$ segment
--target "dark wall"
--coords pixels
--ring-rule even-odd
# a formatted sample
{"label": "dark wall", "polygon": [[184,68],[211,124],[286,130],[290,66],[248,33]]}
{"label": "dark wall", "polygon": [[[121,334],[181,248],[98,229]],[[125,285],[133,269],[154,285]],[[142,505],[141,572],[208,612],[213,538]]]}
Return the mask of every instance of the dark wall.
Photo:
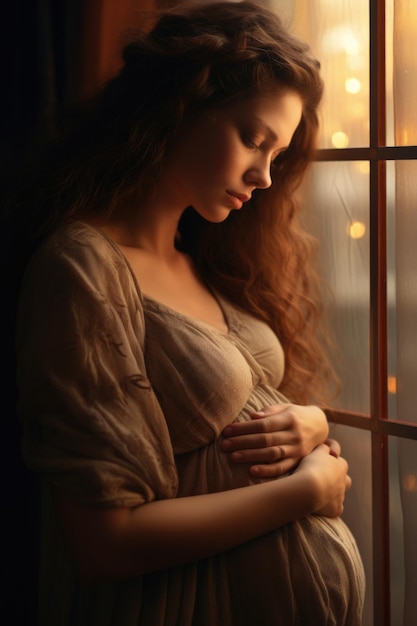
{"label": "dark wall", "polygon": [[19,180],[23,155],[34,138],[42,136],[59,123],[62,110],[70,94],[70,78],[77,60],[76,55],[69,55],[74,31],[80,23],[82,2],[61,0],[13,0],[2,5],[1,17],[2,31],[2,50],[0,137],[1,226],[0,237],[0,260],[1,264],[0,303],[2,318],[0,414],[2,425],[0,456],[2,463],[3,490],[0,497],[1,501],[2,546],[1,551],[2,574],[0,617],[1,623],[26,626],[37,626],[38,534],[38,492],[37,481],[23,465],[20,455],[20,427],[15,408],[16,399],[14,341],[15,310],[21,271],[22,252],[19,248],[19,233],[14,225],[12,204],[8,209],[9,215],[5,216],[6,198],[10,190],[12,180]]}
{"label": "dark wall", "polygon": [[0,108],[0,310],[2,314],[2,340],[0,350],[0,417],[3,427],[0,440],[0,454],[4,487],[0,495],[2,531],[1,560],[3,571],[1,590],[0,622],[17,626],[37,626],[38,538],[38,481],[23,465],[20,453],[21,429],[16,413],[16,400],[14,338],[15,315],[21,277],[27,258],[27,252],[17,222],[18,209],[16,204],[6,201],[14,184],[20,185],[24,178],[23,161],[28,151],[36,156],[37,141],[49,136],[60,124],[64,109],[83,97],[92,94],[104,80],[116,71],[120,58],[120,35],[127,26],[143,27],[139,16],[159,3],[153,0],[43,0],[10,0],[2,3],[1,17],[0,58],[2,62]]}

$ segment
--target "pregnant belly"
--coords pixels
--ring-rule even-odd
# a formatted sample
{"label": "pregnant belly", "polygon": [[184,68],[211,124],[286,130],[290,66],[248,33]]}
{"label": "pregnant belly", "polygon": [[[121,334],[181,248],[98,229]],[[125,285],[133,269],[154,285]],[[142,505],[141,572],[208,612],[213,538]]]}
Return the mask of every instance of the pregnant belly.
{"label": "pregnant belly", "polygon": [[250,464],[235,464],[231,463],[228,456],[221,448],[221,437],[208,445],[186,454],[176,456],[176,463],[179,481],[178,492],[178,497],[203,494],[229,490],[262,482],[260,478],[252,477],[249,473]]}
{"label": "pregnant belly", "polygon": [[[262,482],[266,479],[253,477],[249,473],[250,464],[234,464],[230,462],[228,455],[224,453],[221,447],[222,436],[208,442],[205,446],[200,446],[190,452],[175,456],[179,480],[179,487],[178,496],[195,495],[228,490]],[[252,413],[266,406],[286,402],[285,398],[276,390],[270,387],[258,386],[253,391],[244,408],[234,421],[250,421]]]}
{"label": "pregnant belly", "polygon": [[[354,537],[340,518],[331,519],[315,516],[309,516],[285,526],[207,561],[202,566],[206,579],[211,581],[209,587],[217,598],[224,596],[224,589],[228,589],[228,598],[232,603],[230,608],[238,626],[258,624],[268,626],[285,626],[298,624],[304,626],[345,625],[360,626],[365,587],[364,571]],[[179,496],[194,495],[222,491],[254,484],[264,481],[249,474],[249,464],[232,464],[220,446],[220,438],[192,452],[176,457],[179,480]],[[253,406],[247,408],[237,419],[250,419],[250,412],[260,407],[258,397]],[[278,402],[280,398],[269,398],[269,403]],[[208,605],[213,601],[206,597]]]}
{"label": "pregnant belly", "polygon": [[310,516],[286,526],[217,557],[221,564],[222,576],[232,593],[239,595],[240,601],[235,608],[236,624],[247,625],[260,624],[279,626],[297,625],[308,626],[341,625],[360,626],[365,587],[363,568],[356,544],[349,530],[339,518],[331,519]]}

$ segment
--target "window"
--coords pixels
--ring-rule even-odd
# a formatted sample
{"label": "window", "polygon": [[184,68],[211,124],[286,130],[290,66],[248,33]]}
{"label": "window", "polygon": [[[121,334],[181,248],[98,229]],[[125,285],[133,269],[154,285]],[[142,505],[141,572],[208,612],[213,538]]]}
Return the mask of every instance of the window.
{"label": "window", "polygon": [[322,268],[334,294],[327,306],[340,352],[335,364],[343,383],[343,390],[331,415],[333,436],[341,441],[344,454],[349,460],[354,484],[347,498],[344,517],[356,537],[365,565],[367,584],[364,626],[412,626],[417,611],[417,236],[417,3],[404,0],[271,0],[270,4],[289,24],[291,30],[309,42],[315,54],[321,60],[326,89],[322,111],[320,148],[316,162],[302,192],[312,218],[309,225],[320,240]]}

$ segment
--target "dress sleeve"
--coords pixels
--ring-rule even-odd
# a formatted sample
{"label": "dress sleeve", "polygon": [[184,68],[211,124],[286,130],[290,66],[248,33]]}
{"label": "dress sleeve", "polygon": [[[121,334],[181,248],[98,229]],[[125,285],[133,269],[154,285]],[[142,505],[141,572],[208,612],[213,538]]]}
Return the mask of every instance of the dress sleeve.
{"label": "dress sleeve", "polygon": [[145,325],[141,298],[126,262],[99,233],[88,237],[81,231],[67,240],[64,236],[52,238],[36,255],[28,268],[22,291],[17,334],[19,410],[24,429],[22,448],[24,460],[31,469],[41,473],[57,486],[67,489],[84,502],[105,506],[136,506],[155,499],[175,497],[177,489],[177,476],[171,443],[164,416],[147,376],[144,357]]}

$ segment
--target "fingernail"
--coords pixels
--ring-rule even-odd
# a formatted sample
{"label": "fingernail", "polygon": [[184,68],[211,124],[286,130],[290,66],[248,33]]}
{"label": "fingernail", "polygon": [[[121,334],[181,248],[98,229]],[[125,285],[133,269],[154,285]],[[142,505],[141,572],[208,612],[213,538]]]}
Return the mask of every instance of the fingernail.
{"label": "fingernail", "polygon": [[254,415],[257,415],[263,417],[267,414],[263,411],[256,411],[255,410]]}
{"label": "fingernail", "polygon": [[232,442],[226,439],[224,440],[223,440],[221,444],[223,449],[225,450],[229,450],[232,446]]}
{"label": "fingernail", "polygon": [[233,429],[229,426],[223,430],[223,436],[227,436],[225,437],[232,435]]}

